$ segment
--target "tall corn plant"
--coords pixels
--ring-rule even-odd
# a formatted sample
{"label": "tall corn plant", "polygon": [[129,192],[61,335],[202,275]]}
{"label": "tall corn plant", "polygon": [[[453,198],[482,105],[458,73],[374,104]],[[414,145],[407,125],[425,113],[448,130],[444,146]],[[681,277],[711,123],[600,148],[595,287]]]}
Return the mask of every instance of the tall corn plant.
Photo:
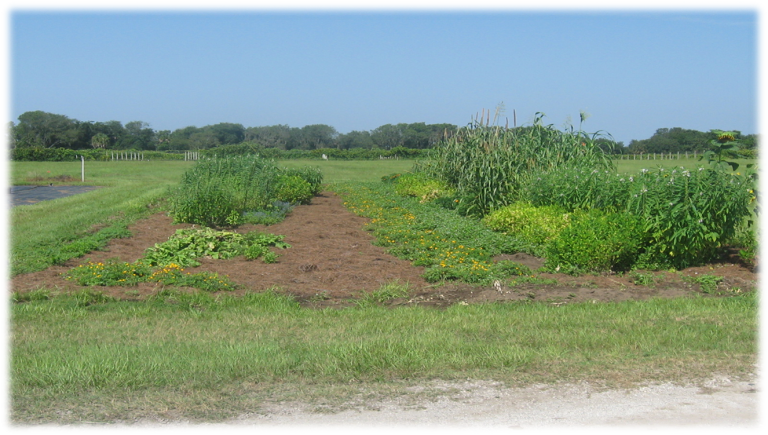
{"label": "tall corn plant", "polygon": [[594,143],[600,134],[589,135],[580,129],[563,132],[542,123],[543,114],[537,113],[532,126],[511,128],[475,121],[452,136],[443,138],[435,147],[426,161],[419,164],[416,168],[446,182],[456,188],[465,213],[480,216],[511,203],[517,199],[519,189],[534,171],[557,169],[569,163],[600,170],[613,169],[613,161]]}

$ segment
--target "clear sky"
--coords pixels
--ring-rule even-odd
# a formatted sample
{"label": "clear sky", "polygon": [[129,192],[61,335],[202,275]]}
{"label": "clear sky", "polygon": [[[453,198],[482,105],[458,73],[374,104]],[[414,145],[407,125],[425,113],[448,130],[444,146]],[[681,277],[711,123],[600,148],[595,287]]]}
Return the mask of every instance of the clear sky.
{"label": "clear sky", "polygon": [[590,115],[583,127],[587,132],[605,131],[626,145],[633,139],[647,139],[659,128],[726,129],[757,134],[758,78],[757,74],[758,10],[622,10],[594,9],[577,11],[504,9],[498,10],[293,11],[247,10],[123,10],[119,11],[14,9],[9,11],[9,122],[27,111],[41,110],[84,121],[145,121],[156,131],[229,122],[250,126],[328,124],[343,134],[353,130],[371,130],[386,123],[449,123],[465,126],[476,112],[503,104],[511,126],[514,109],[518,125],[532,122],[535,112],[544,112],[545,122],[563,129],[570,120],[578,128],[580,110]]}

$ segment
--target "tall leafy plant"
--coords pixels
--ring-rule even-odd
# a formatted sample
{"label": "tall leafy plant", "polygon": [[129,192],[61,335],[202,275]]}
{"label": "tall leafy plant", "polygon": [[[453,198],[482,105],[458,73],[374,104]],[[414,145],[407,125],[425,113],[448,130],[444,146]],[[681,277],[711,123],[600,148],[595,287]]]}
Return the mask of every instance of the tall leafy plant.
{"label": "tall leafy plant", "polygon": [[[171,212],[176,222],[194,223],[214,227],[233,226],[246,222],[250,217],[259,216],[258,212],[273,211],[278,201],[288,202],[305,203],[319,191],[323,176],[317,168],[286,169],[278,167],[273,161],[260,158],[254,155],[244,155],[224,158],[202,159],[182,176],[181,184],[170,195]],[[300,186],[300,192],[291,186]]]}
{"label": "tall leafy plant", "polygon": [[749,214],[753,187],[748,177],[715,167],[706,168],[701,167],[696,170],[672,170],[661,168],[654,170],[643,170],[636,178],[627,200],[627,212],[642,218],[646,237],[646,249],[642,261],[650,265],[670,265],[680,268],[702,263],[715,257],[718,248],[735,235],[738,227]]}
{"label": "tall leafy plant", "polygon": [[537,113],[532,126],[512,128],[476,122],[437,143],[428,160],[419,164],[417,169],[446,182],[456,189],[462,205],[458,208],[466,214],[480,216],[509,204],[519,198],[520,188],[534,171],[558,169],[569,163],[578,162],[582,165],[603,170],[612,168],[613,163],[595,143],[599,133],[589,135],[580,130],[561,131],[542,123],[543,114]]}

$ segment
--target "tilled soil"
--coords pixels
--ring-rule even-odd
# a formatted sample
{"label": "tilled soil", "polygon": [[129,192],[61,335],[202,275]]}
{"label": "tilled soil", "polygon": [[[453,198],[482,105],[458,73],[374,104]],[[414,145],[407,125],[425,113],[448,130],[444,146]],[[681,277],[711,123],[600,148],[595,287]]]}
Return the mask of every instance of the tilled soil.
{"label": "tilled soil", "polygon": [[[757,286],[757,274],[751,268],[732,259],[676,272],[652,272],[656,277],[654,285],[635,285],[631,276],[616,274],[586,275],[578,277],[561,274],[536,273],[536,278],[556,280],[557,284],[520,284],[511,287],[505,284],[487,287],[453,283],[435,284],[426,282],[422,277],[423,267],[416,267],[387,253],[385,248],[372,245],[374,237],[363,229],[368,219],[354,215],[343,206],[341,198],[330,192],[323,192],[308,205],[297,206],[282,223],[270,226],[241,226],[236,231],[243,233],[254,230],[284,235],[290,248],[276,251],[280,256],[276,263],[266,264],[259,260],[249,261],[242,257],[226,260],[202,259],[199,267],[185,269],[190,272],[208,271],[226,275],[240,287],[233,294],[271,289],[294,296],[302,305],[320,308],[349,306],[364,292],[376,291],[384,284],[396,281],[409,284],[411,297],[390,301],[392,305],[416,304],[441,307],[456,303],[466,304],[516,300],[542,301],[556,305],[587,301],[601,302],[679,297],[703,293],[697,284],[683,278],[709,274],[725,277],[717,289],[723,294],[751,291]],[[146,249],[167,240],[177,229],[195,227],[188,224],[174,224],[169,216],[159,212],[130,226],[133,237],[111,241],[106,248],[42,271],[12,277],[12,291],[24,292],[44,288],[65,292],[75,291],[85,288],[63,278],[63,274],[72,268],[89,261],[102,262],[111,259],[133,263],[143,256]],[[121,299],[142,299],[160,290],[162,285],[154,283],[143,283],[132,287],[115,286],[97,288],[106,294]],[[543,264],[543,260],[522,253],[497,258],[516,261],[535,270]]]}

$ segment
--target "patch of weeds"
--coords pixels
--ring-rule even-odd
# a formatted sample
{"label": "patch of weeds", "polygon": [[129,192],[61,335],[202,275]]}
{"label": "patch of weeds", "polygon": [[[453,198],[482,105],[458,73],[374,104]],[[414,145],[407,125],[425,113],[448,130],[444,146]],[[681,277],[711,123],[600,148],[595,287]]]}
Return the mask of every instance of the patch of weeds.
{"label": "patch of weeds", "polygon": [[685,277],[684,280],[695,283],[699,285],[702,292],[708,294],[718,294],[717,290],[719,284],[723,281],[724,277],[710,274],[704,274],[694,277]]}
{"label": "patch of weeds", "polygon": [[752,232],[746,232],[742,236],[740,242],[745,247],[738,252],[741,259],[752,265],[753,269],[762,269],[763,272],[767,271],[766,258],[768,258],[768,234],[764,228],[757,229],[757,234],[753,234]]}
{"label": "patch of weeds", "polygon": [[411,261],[414,266],[425,266],[424,279],[431,283],[452,280],[475,284],[484,284],[510,277],[531,274],[527,267],[512,262],[496,263],[492,260],[495,256],[504,253],[527,252],[521,241],[513,237],[494,232],[484,226],[476,219],[461,216],[454,210],[449,210],[431,201],[421,203],[417,197],[403,197],[396,194],[392,182],[362,185],[336,185],[332,188],[344,199],[344,205],[354,213],[371,219],[366,228],[377,238],[376,245],[387,248],[389,253],[399,258]]}
{"label": "patch of weeds", "polygon": [[76,306],[80,307],[84,307],[96,304],[101,304],[115,301],[116,299],[99,291],[97,291],[87,288],[72,294],[72,298],[74,299]]}
{"label": "patch of weeds", "polygon": [[408,297],[410,294],[410,288],[408,284],[402,284],[397,280],[383,285],[378,289],[371,292],[363,292],[361,298],[356,301],[357,305],[361,307],[364,307],[383,304],[394,299]]}
{"label": "patch of weeds", "polygon": [[319,302],[324,301],[330,299],[330,296],[329,296],[327,291],[323,291],[319,292],[312,296],[309,300],[311,302]]}
{"label": "patch of weeds", "polygon": [[238,286],[227,277],[208,272],[192,273],[184,272],[184,268],[178,264],[172,263],[153,269],[140,260],[134,263],[119,262],[114,260],[108,260],[104,262],[91,262],[74,268],[66,273],[66,279],[74,281],[83,286],[125,286],[136,285],[142,282],[154,282],[168,286],[177,286],[197,288],[209,292],[214,292],[224,290],[233,290]]}
{"label": "patch of weeds", "polygon": [[548,278],[540,278],[532,275],[530,276],[522,276],[514,278],[508,281],[507,284],[509,287],[513,287],[522,284],[547,285],[555,285],[559,283],[556,279]]}
{"label": "patch of weeds", "polygon": [[188,272],[184,274],[184,269],[175,264],[171,264],[155,271],[152,275],[148,277],[147,281],[152,282],[156,282],[170,286],[191,287],[210,292],[215,292],[223,290],[229,291],[235,289],[236,285],[225,276],[221,276],[216,273],[207,272],[203,272],[192,274]]}
{"label": "patch of weeds", "polygon": [[653,287],[656,282],[656,276],[652,273],[643,273],[634,271],[629,273],[629,277],[633,280],[631,281],[636,285],[640,285],[644,286]]}
{"label": "patch of weeds", "polygon": [[141,262],[131,263],[117,261],[113,259],[110,259],[105,262],[89,262],[73,268],[65,274],[65,280],[76,281],[79,285],[88,286],[112,286],[135,285],[146,280],[146,277],[150,275],[151,270],[148,266]]}
{"label": "patch of weeds", "polygon": [[52,296],[50,290],[43,288],[38,289],[27,292],[12,292],[11,299],[13,303],[18,303],[49,300]]}
{"label": "patch of weeds", "polygon": [[264,210],[258,211],[243,212],[243,218],[246,223],[268,225],[273,225],[283,221],[288,213],[293,209],[290,203],[282,201],[276,201],[264,208]]}

